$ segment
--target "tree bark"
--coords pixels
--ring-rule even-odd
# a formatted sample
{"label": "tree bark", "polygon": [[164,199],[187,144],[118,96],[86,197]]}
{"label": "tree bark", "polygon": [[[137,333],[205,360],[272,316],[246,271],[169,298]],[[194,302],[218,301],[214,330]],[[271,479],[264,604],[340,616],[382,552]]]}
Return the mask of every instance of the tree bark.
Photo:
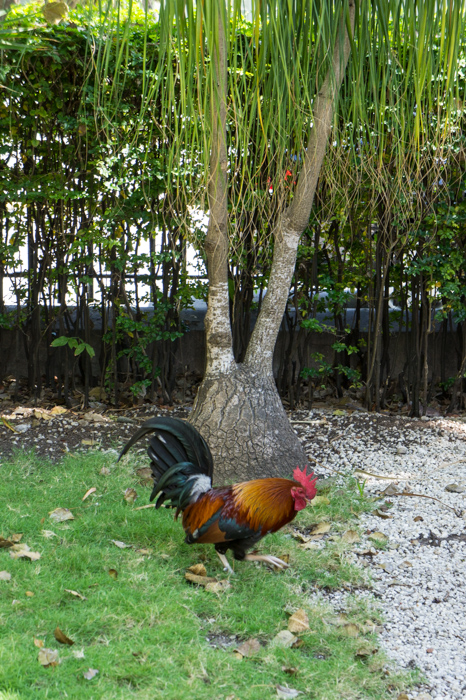
{"label": "tree bark", "polygon": [[[210,165],[211,171],[209,191],[210,220],[206,244],[209,285],[208,310],[206,320],[207,364],[205,377],[197,395],[190,421],[205,437],[213,453],[216,483],[269,476],[288,476],[296,466],[306,465],[306,456],[297,436],[292,429],[276,388],[273,373],[273,353],[286,305],[295,265],[299,240],[308,223],[318,179],[331,129],[336,99],[350,54],[350,41],[343,17],[341,26],[345,39],[336,43],[331,66],[315,101],[314,120],[293,200],[280,216],[274,232],[274,255],[267,292],[249,344],[243,364],[236,364],[233,357],[228,301],[227,257],[228,253],[227,219],[226,84],[226,45],[223,25],[219,30],[219,45],[212,58],[217,79],[212,96],[213,136]],[[349,24],[353,32],[355,11],[354,1],[349,1]]]}

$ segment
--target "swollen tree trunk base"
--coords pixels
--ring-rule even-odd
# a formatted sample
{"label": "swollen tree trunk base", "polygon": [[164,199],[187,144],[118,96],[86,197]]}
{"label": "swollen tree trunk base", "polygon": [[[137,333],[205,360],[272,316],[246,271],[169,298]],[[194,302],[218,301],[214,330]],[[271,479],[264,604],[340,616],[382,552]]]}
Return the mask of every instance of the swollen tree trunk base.
{"label": "swollen tree trunk base", "polygon": [[238,365],[228,373],[206,376],[198,392],[190,421],[201,433],[208,443],[214,459],[214,477],[216,485],[258,478],[280,476],[290,478],[295,467],[306,465],[306,456],[297,436],[291,427],[272,378],[259,370],[253,369],[246,365]]}

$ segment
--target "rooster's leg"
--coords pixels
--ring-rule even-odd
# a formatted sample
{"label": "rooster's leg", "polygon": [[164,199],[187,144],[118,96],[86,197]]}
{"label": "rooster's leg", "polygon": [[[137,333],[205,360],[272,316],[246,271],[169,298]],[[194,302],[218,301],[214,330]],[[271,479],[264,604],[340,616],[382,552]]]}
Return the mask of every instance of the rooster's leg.
{"label": "rooster's leg", "polygon": [[288,568],[288,564],[277,557],[270,555],[263,555],[247,554],[244,559],[246,561],[262,561],[271,565],[277,568],[282,569]]}
{"label": "rooster's leg", "polygon": [[225,571],[228,571],[229,574],[234,574],[234,572],[229,563],[228,560],[225,555],[217,551],[218,552],[216,552],[221,561]]}

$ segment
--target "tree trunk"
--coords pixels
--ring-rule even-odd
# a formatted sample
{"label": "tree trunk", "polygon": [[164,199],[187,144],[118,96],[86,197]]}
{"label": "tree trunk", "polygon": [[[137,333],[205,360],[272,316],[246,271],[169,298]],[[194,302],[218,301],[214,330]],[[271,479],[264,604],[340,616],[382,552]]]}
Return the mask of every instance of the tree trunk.
{"label": "tree trunk", "polygon": [[[228,295],[227,168],[226,135],[226,43],[223,23],[225,19],[219,10],[218,46],[214,42],[212,59],[216,78],[212,93],[212,142],[210,164],[209,200],[210,218],[205,248],[209,278],[208,312],[206,318],[207,366],[204,380],[198,392],[190,421],[206,438],[214,456],[216,483],[269,476],[288,476],[297,465],[306,465],[305,452],[290,425],[276,388],[273,372],[273,352],[285,309],[295,265],[299,240],[308,223],[318,178],[332,124],[336,99],[350,54],[350,43],[343,18],[340,26],[344,41],[337,38],[331,67],[315,99],[314,121],[294,197],[289,207],[280,214],[274,232],[274,255],[267,292],[247,349],[244,364],[236,364],[233,357]],[[354,25],[354,1],[349,1],[349,20],[352,32]]]}

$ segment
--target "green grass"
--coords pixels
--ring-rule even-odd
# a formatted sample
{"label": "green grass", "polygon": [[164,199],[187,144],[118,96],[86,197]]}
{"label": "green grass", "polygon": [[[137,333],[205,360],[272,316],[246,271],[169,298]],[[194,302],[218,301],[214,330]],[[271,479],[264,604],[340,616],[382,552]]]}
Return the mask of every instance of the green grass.
{"label": "green grass", "polygon": [[[302,549],[286,529],[262,541],[261,551],[290,556],[290,569],[278,574],[261,565],[236,562],[230,588],[218,595],[185,582],[185,568],[203,560],[209,575],[226,578],[212,546],[185,546],[181,524],[173,521],[173,511],[135,510],[148,502],[149,490],[140,484],[134,472],[135,458],[116,465],[114,455],[95,453],[68,455],[59,465],[42,461],[31,454],[17,454],[14,460],[0,466],[1,535],[6,538],[22,532],[22,542],[42,555],[38,561],[11,558],[8,548],[0,549],[0,570],[11,573],[11,581],[0,581],[0,700],[39,700],[46,698],[100,699],[163,698],[169,700],[234,698],[248,700],[276,697],[276,684],[287,685],[303,692],[304,697],[329,700],[390,697],[409,682],[392,673],[387,673],[380,652],[360,658],[356,652],[365,644],[377,646],[374,636],[366,630],[368,619],[377,620],[376,608],[355,598],[347,620],[359,624],[360,632],[356,638],[344,636],[344,628],[335,624],[336,614],[310,594],[320,589],[352,586],[361,583],[361,571],[347,561],[343,544],[331,541],[322,551]],[[329,492],[330,505],[304,510],[295,522],[302,528],[325,518],[333,523],[334,533],[349,528],[348,517],[368,506],[354,485],[346,494],[340,488]],[[270,642],[278,632],[287,628],[288,615],[300,607],[309,614],[310,630],[300,635],[301,646],[287,649],[274,647]],[[39,664],[34,638],[59,651],[60,665],[45,668]],[[255,636],[263,647],[256,656],[240,659],[233,653],[236,645]],[[48,513],[59,507],[70,508],[76,519],[54,524]],[[76,643],[72,647],[57,643],[53,633],[57,626]],[[135,504],[126,504],[122,493],[132,485],[140,495]],[[100,672],[90,681],[83,677],[89,667]],[[119,550],[111,540],[123,541],[133,547]],[[90,487],[98,489],[83,502],[82,497]],[[64,590],[75,590],[87,599],[82,600]],[[110,469],[109,476],[98,473],[104,465]],[[53,531],[56,536],[44,537],[43,530]],[[233,643],[226,648],[219,643],[227,639]],[[112,568],[119,574],[115,580],[109,573]]]}

